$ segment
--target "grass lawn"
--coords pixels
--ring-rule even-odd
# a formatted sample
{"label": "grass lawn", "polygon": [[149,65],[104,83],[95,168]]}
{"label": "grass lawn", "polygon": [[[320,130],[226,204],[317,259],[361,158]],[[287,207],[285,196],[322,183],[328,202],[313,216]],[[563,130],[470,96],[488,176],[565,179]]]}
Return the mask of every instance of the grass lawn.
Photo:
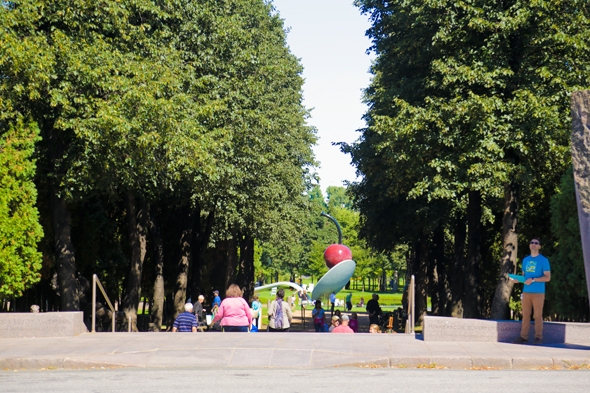
{"label": "grass lawn", "polygon": [[[373,292],[364,292],[357,290],[342,290],[336,294],[337,299],[344,301],[348,293],[352,293],[352,301],[353,305],[352,312],[366,312],[365,307]],[[379,303],[384,310],[392,310],[398,307],[401,307],[402,301],[402,293],[380,292],[376,292],[379,296]],[[269,289],[256,292],[263,306],[263,315],[266,315],[267,302],[274,300],[274,296],[271,296],[271,291]],[[285,297],[296,296],[295,307],[299,307],[299,302],[296,291],[289,288],[285,288]],[[326,297],[321,299],[322,303],[324,309],[329,309],[329,303],[327,295]],[[365,306],[361,307],[356,307],[356,304],[360,301],[361,297],[364,298]],[[344,310],[344,307],[336,307],[339,309]],[[313,308],[310,304],[307,308],[309,309]]]}
{"label": "grass lawn", "polygon": [[[351,289],[349,290],[344,289],[336,294],[337,299],[344,301],[348,293],[352,293],[352,299],[353,307],[351,312],[366,313],[365,305],[371,299],[372,293],[377,293],[379,296],[379,301],[381,308],[385,311],[392,311],[402,306],[402,294],[401,290],[395,293],[389,291],[385,292],[372,292]],[[268,322],[267,312],[268,302],[274,300],[274,296],[271,296],[271,290],[268,289],[257,292],[262,305],[262,322],[265,327]],[[296,296],[295,309],[299,309],[299,301],[296,291],[289,287],[282,287],[285,291],[285,297]],[[329,300],[327,295],[321,299],[323,308],[329,312]],[[365,306],[356,308],[356,304],[360,301],[361,297],[364,298]],[[308,284],[312,281],[303,279],[303,284]],[[305,308],[310,311],[314,306],[310,305]],[[336,308],[344,311],[345,307],[341,306]],[[428,307],[430,307],[430,299],[428,299]]]}

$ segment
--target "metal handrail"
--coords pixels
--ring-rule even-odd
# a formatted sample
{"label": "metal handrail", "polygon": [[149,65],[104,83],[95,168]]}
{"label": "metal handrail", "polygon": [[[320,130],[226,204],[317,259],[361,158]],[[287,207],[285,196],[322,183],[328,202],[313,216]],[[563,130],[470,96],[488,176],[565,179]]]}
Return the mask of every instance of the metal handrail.
{"label": "metal handrail", "polygon": [[92,298],[92,302],[93,306],[92,311],[92,333],[96,332],[95,328],[96,322],[96,288],[97,284],[103,295],[112,312],[112,332],[115,332],[116,311],[107,295],[105,290],[101,283],[96,274],[93,275]]}

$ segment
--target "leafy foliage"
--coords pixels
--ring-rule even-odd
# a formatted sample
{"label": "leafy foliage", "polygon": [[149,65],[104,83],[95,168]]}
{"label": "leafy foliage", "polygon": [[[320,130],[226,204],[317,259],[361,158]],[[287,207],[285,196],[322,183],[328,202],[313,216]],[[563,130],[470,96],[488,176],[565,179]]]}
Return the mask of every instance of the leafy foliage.
{"label": "leafy foliage", "polygon": [[[321,212],[326,212],[338,221],[342,230],[342,242],[351,249],[354,259],[357,264],[354,277],[361,281],[368,279],[380,279],[384,276],[391,277],[395,271],[401,271],[406,269],[405,256],[405,247],[399,247],[393,252],[381,252],[369,247],[365,241],[359,237],[359,213],[351,208],[347,188],[330,186],[327,190],[328,196],[326,201],[320,188],[316,185],[308,193],[310,212],[307,217],[307,223],[304,230],[301,234],[299,243],[294,246],[292,242],[287,242],[281,252],[272,244],[263,244],[263,258],[262,265],[257,271],[274,278],[275,274],[283,275],[287,274],[293,280],[296,274],[301,275],[309,275],[317,279],[321,278],[327,271],[323,255],[325,250],[329,245],[337,242],[338,238],[337,229],[331,221],[320,215]],[[285,250],[291,250],[291,255]]]}
{"label": "leafy foliage", "polygon": [[[20,110],[38,122],[43,138],[36,150],[41,162],[38,186],[67,199],[67,214],[72,214],[73,242],[82,247],[75,268],[86,275],[101,270],[112,288],[121,292],[123,258],[131,253],[127,244],[130,237],[125,227],[129,212],[121,201],[129,194],[151,204],[153,212],[161,214],[163,226],[173,226],[185,219],[180,212],[197,211],[195,231],[193,270],[199,271],[200,256],[228,239],[255,239],[269,243],[287,257],[301,252],[296,247],[309,210],[305,194],[314,162],[311,147],[315,141],[315,129],[305,124],[308,114],[302,104],[302,67],[286,45],[283,23],[270,2],[259,0],[189,0],[155,1],[22,0],[0,10],[0,102],[0,124],[13,124]],[[175,280],[174,261],[178,255],[177,227],[163,227],[166,283],[169,289]],[[155,258],[147,252],[148,265]],[[208,265],[203,272],[217,272]],[[50,208],[41,212],[48,217]],[[210,277],[200,277],[206,284]]]}
{"label": "leafy foliage", "polygon": [[11,125],[0,133],[0,296],[21,296],[24,290],[39,281],[42,255],[37,248],[37,244],[43,235],[42,229],[39,223],[39,214],[35,205],[37,194],[33,181],[36,168],[35,162],[32,158],[39,131],[35,123],[19,118],[17,122]]}
{"label": "leafy foliage", "polygon": [[560,318],[587,321],[589,317],[588,310],[588,297],[579,225],[572,168],[570,167],[563,175],[560,183],[559,192],[551,198],[551,225],[557,243],[556,250],[551,261],[552,277],[547,296],[550,303],[550,314],[556,315]]}
{"label": "leafy foliage", "polygon": [[[375,247],[392,250],[397,244],[431,238],[434,227],[466,214],[466,196],[472,192],[482,196],[482,223],[488,226],[498,219],[505,187],[513,183],[522,191],[524,220],[528,229],[543,226],[543,208],[554,191],[550,185],[564,170],[569,160],[569,92],[590,86],[589,45],[590,10],[587,2],[578,0],[529,2],[476,0],[467,2],[452,0],[400,1],[358,0],[354,3],[371,18],[372,26],[366,34],[374,41],[371,49],[378,56],[372,68],[374,79],[365,94],[369,109],[365,117],[368,126],[357,143],[343,146],[364,178],[350,188],[361,214],[361,236]],[[476,247],[486,253],[497,248],[484,238]],[[489,254],[479,260],[490,261]],[[483,265],[476,268],[497,268]]]}

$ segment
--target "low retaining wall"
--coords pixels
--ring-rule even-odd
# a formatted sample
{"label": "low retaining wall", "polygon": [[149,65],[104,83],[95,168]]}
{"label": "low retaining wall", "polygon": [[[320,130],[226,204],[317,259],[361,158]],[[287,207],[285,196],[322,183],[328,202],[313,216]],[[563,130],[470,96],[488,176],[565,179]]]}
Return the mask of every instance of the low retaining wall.
{"label": "low retaining wall", "polygon": [[83,321],[83,312],[48,312],[44,313],[0,313],[0,338],[48,337],[52,337],[75,336],[84,333],[88,331]]}
{"label": "low retaining wall", "polygon": [[[441,317],[428,316],[424,317],[423,333],[424,341],[478,342],[510,342],[519,337],[521,328],[521,321],[503,321],[453,318],[449,317]],[[590,323],[576,323],[544,322],[543,337],[543,342],[549,344],[553,343],[590,344]],[[534,322],[531,322],[530,341],[534,339]]]}

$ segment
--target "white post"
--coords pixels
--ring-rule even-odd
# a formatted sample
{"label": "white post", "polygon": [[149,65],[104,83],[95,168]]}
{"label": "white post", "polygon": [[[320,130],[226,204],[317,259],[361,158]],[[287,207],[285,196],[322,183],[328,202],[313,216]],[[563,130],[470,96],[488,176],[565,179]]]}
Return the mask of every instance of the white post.
{"label": "white post", "polygon": [[118,308],[119,300],[116,300],[114,303],[114,308],[115,312],[113,314],[113,332],[115,332],[115,323],[116,315],[118,315]]}
{"label": "white post", "polygon": [[414,333],[415,315],[414,317],[415,311],[415,279],[413,274],[411,277],[410,284],[408,287],[408,319],[406,322],[405,333],[410,334]]}
{"label": "white post", "polygon": [[412,290],[411,305],[412,309],[411,320],[410,333],[414,333],[415,319],[415,278],[413,274],[411,277],[411,286]]}
{"label": "white post", "polygon": [[[271,300],[269,300],[271,299],[267,300],[267,315],[268,315],[270,308],[271,304]],[[270,321],[270,317],[268,322],[269,323]],[[268,324],[267,326],[269,326]]]}
{"label": "white post", "polygon": [[96,274],[93,275],[92,288],[92,328],[91,332],[94,333],[96,332],[95,328],[96,320],[96,278],[97,278]]}

